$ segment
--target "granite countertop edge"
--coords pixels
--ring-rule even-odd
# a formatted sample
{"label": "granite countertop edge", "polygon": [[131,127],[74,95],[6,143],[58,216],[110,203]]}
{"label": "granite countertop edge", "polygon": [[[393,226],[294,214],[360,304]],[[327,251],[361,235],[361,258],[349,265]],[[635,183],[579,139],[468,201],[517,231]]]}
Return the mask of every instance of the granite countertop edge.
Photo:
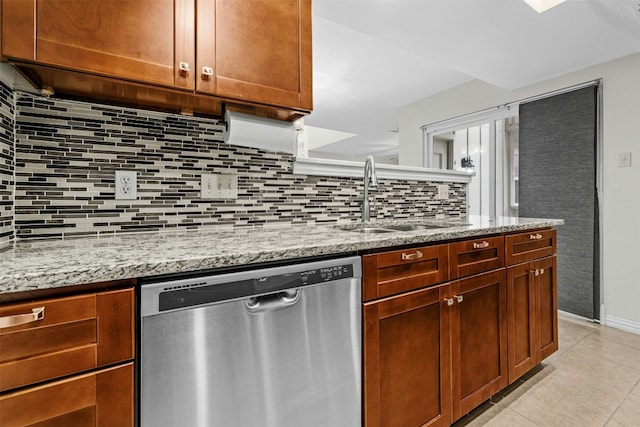
{"label": "granite countertop edge", "polygon": [[[351,253],[359,251],[452,240],[562,225],[565,221],[556,219],[470,217],[464,224],[448,223],[448,227],[429,230],[373,234],[348,231],[334,225],[306,226],[302,225],[255,229],[218,229],[190,231],[126,234],[104,237],[89,237],[69,239],[33,240],[20,240],[0,252],[0,295],[5,294],[63,287],[115,280],[147,277],[157,275],[304,258]],[[377,225],[409,222],[405,221],[380,221]]]}

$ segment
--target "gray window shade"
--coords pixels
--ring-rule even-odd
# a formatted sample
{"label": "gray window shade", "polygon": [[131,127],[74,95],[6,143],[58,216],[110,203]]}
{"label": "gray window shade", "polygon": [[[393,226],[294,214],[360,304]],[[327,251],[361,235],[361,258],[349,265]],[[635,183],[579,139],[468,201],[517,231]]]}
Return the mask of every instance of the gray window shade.
{"label": "gray window shade", "polygon": [[520,123],[519,138],[519,216],[524,217],[564,218],[566,224],[558,228],[558,309],[592,319],[597,318],[599,302],[599,273],[597,248],[599,247],[598,206],[596,187],[597,119],[597,86],[584,88],[520,105],[519,118]]}

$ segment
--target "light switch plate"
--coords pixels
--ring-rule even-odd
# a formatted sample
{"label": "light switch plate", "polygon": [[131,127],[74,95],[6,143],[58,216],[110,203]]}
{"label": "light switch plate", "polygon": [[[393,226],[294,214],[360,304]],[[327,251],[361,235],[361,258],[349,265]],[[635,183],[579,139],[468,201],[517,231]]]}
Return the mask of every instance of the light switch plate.
{"label": "light switch plate", "polygon": [[201,176],[201,199],[237,199],[237,192],[238,182],[237,175],[231,174],[213,174],[203,173]]}
{"label": "light switch plate", "polygon": [[437,185],[437,195],[436,199],[441,200],[448,200],[449,196],[448,191],[449,193],[449,185],[447,184],[439,184],[441,185]]}
{"label": "light switch plate", "polygon": [[115,200],[137,200],[137,175],[136,171],[117,170],[115,173]]}
{"label": "light switch plate", "polygon": [[622,153],[619,153],[618,162],[618,167],[631,167],[631,152],[626,152]]}

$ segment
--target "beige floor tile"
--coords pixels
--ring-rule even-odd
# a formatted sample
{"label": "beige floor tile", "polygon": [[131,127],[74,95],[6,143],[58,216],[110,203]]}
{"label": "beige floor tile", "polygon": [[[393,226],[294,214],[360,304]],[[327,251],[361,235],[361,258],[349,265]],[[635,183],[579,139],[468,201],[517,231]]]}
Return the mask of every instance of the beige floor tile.
{"label": "beige floor tile", "polygon": [[640,395],[629,394],[627,397],[617,409],[612,416],[606,425],[606,427],[636,427],[640,426]]}
{"label": "beige floor tile", "polygon": [[602,341],[613,342],[634,348],[640,350],[640,335],[635,334],[616,329],[609,327],[600,327],[596,332],[596,336],[600,337]]}
{"label": "beige floor tile", "polygon": [[531,421],[512,410],[508,408],[503,408],[505,409],[501,411],[484,425],[492,427],[537,427],[537,424]]}
{"label": "beige floor tile", "polygon": [[574,394],[575,389],[561,390],[555,385],[548,386],[543,384],[539,384],[531,388],[524,396],[509,405],[509,408],[539,426],[570,427],[580,426],[585,427],[599,427],[604,425],[615,409],[615,404],[604,405],[600,402],[594,404],[594,400],[587,398],[578,400]]}
{"label": "beige floor tile", "polygon": [[640,370],[640,348],[628,345],[631,341],[628,336],[623,341],[612,340],[610,336],[606,337],[599,331],[585,337],[570,349],[585,355],[595,355],[616,362],[633,369]]}
{"label": "beige floor tile", "polygon": [[586,401],[594,401],[605,414],[609,411],[612,412],[631,391],[640,379],[640,369],[632,368],[620,363],[601,356],[595,352],[584,352],[580,345],[576,345],[559,358],[554,361],[555,371],[545,380],[544,385],[557,392],[564,398],[579,403]]}

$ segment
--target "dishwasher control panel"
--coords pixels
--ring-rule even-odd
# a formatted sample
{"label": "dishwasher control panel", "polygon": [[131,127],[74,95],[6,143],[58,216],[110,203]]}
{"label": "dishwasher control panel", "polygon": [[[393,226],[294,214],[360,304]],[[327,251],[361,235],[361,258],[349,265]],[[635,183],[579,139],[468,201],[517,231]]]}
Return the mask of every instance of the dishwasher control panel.
{"label": "dishwasher control panel", "polygon": [[198,276],[185,279],[161,281],[143,284],[141,290],[142,297],[141,306],[144,315],[164,312],[237,299],[269,294],[296,288],[361,277],[360,257],[353,257],[345,259],[295,264],[289,266],[252,270],[242,272],[218,275]]}

